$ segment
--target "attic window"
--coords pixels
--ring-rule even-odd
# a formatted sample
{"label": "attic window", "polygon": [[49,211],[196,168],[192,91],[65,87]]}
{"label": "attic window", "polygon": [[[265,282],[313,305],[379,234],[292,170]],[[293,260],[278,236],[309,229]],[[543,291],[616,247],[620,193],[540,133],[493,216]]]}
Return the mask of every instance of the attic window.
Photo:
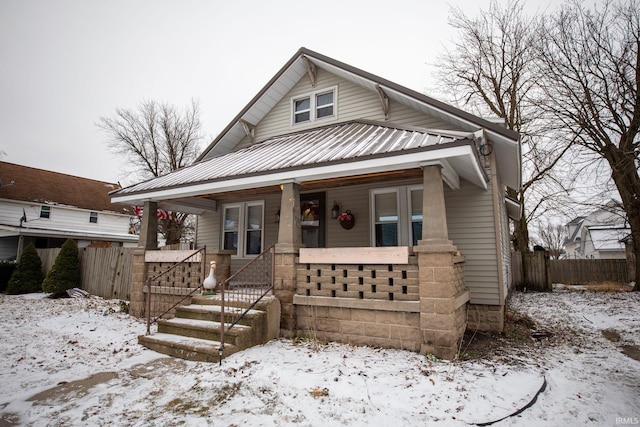
{"label": "attic window", "polygon": [[40,213],[40,218],[47,219],[51,218],[50,217],[50,206],[41,206]]}
{"label": "attic window", "polygon": [[293,124],[297,124],[309,122],[326,118],[335,117],[335,103],[337,87],[316,92],[292,99],[292,116]]}
{"label": "attic window", "polygon": [[90,211],[89,222],[92,223],[98,223],[98,213],[93,211],[91,213]]}

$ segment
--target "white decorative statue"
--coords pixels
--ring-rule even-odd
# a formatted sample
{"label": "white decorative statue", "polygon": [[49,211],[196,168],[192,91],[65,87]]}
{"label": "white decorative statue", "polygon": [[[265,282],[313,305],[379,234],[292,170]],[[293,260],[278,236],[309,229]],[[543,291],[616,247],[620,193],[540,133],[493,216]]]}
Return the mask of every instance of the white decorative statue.
{"label": "white decorative statue", "polygon": [[215,273],[216,263],[215,261],[211,261],[210,264],[210,271],[208,277],[204,280],[203,285],[203,293],[212,293],[215,288],[217,284],[215,277]]}

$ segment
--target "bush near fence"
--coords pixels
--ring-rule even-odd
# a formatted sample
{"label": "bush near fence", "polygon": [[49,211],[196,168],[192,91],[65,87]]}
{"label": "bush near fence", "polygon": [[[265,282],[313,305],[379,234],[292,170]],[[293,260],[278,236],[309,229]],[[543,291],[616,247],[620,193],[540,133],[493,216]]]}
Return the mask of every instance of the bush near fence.
{"label": "bush near fence", "polygon": [[[91,294],[105,298],[126,300],[130,300],[131,277],[133,261],[133,252],[135,248],[124,248],[120,247],[110,248],[87,248],[79,248],[78,256],[80,261],[81,279],[81,288]],[[61,249],[37,249],[42,262],[43,271],[45,275],[51,269],[60,250]]]}

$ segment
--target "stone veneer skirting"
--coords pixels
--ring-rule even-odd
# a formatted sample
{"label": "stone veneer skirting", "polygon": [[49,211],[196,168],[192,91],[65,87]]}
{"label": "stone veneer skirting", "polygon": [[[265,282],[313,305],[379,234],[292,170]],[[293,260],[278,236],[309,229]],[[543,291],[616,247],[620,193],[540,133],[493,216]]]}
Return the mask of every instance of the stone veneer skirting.
{"label": "stone veneer skirting", "polygon": [[504,306],[492,305],[470,304],[468,307],[467,316],[467,330],[472,331],[478,330],[481,331],[502,332],[504,330],[505,308]]}
{"label": "stone veneer skirting", "polygon": [[296,307],[298,333],[323,340],[360,345],[364,345],[403,349],[413,351],[420,351],[421,334],[419,326],[420,318],[420,306],[418,301],[401,301],[367,300],[348,298],[295,295],[293,302]]}

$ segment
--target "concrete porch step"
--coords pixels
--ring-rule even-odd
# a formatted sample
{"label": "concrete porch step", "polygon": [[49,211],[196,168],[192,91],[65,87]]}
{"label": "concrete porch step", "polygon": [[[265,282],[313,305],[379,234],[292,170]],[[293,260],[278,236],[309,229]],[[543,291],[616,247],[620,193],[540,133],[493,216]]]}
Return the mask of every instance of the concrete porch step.
{"label": "concrete porch step", "polygon": [[[221,303],[221,296],[217,294],[215,295],[194,295],[191,300],[191,304],[196,305],[215,305],[219,306]],[[266,311],[268,306],[270,306],[276,298],[271,295],[267,295],[260,300],[252,309]],[[225,305],[242,308],[248,308],[252,302],[246,301],[241,301],[225,299]]]}
{"label": "concrete porch step", "polygon": [[[192,304],[187,306],[182,306],[176,307],[176,317],[182,318],[204,320],[220,322],[221,318],[221,308],[219,305],[197,304]],[[254,319],[258,318],[265,315],[265,311],[252,309],[247,312],[244,317],[240,320],[240,324],[244,325],[251,326]],[[225,317],[227,320],[232,316],[242,313],[243,309],[237,307],[225,308]]]}
{"label": "concrete porch step", "polygon": [[[174,318],[166,320],[162,319],[158,320],[158,332],[162,333],[178,335],[206,340],[212,340],[219,341],[221,337],[221,332],[222,324],[218,322],[205,320],[181,318]],[[244,349],[252,346],[252,327],[238,324],[225,333],[225,343],[233,344],[240,349]],[[230,325],[226,324],[227,328]]]}
{"label": "concrete porch step", "polygon": [[[157,333],[153,335],[143,335],[138,337],[138,342],[142,345],[152,350],[175,357],[193,361],[214,362],[218,362],[220,357],[219,353],[220,343],[221,342],[171,334],[161,333]],[[223,353],[223,358],[235,353],[240,350],[234,345],[226,344]]]}
{"label": "concrete porch step", "polygon": [[[161,319],[157,321],[158,331],[155,335],[140,336],[138,340],[140,344],[159,352],[169,355],[195,361],[204,361],[215,362],[219,360],[218,350],[220,346],[222,323],[220,301],[213,296],[193,297],[191,305],[176,307],[175,317],[171,319]],[[279,333],[280,307],[279,300],[272,297],[268,297],[255,306],[264,307],[264,311],[259,309],[250,309],[241,320],[230,329],[225,331],[225,346],[223,357],[256,345],[265,343],[271,339],[277,338]],[[241,314],[244,310],[234,306],[225,308],[226,326],[230,326],[228,314]]]}

